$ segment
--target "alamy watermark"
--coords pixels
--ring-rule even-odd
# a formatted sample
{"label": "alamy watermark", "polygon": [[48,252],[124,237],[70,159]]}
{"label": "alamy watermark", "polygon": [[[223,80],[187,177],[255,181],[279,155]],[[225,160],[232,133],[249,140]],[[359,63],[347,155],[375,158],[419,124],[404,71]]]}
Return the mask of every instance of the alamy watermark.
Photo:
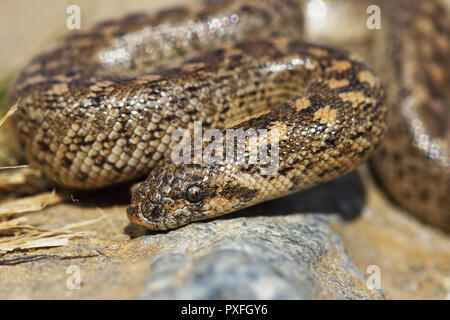
{"label": "alamy watermark", "polygon": [[66,287],[71,290],[81,289],[81,270],[78,266],[74,265],[70,265],[66,270],[66,273],[70,275],[67,279],[66,282]]}
{"label": "alamy watermark", "polygon": [[381,288],[381,270],[379,266],[377,265],[369,265],[366,270],[366,273],[371,275],[367,278],[366,283],[366,287],[371,290],[380,290]]}
{"label": "alamy watermark", "polygon": [[66,20],[66,26],[69,30],[73,30],[75,29],[80,30],[81,28],[81,10],[79,6],[77,5],[69,5],[66,10],[66,13],[70,15],[68,17]]}
{"label": "alamy watermark", "polygon": [[171,154],[172,161],[176,164],[218,164],[222,165],[226,164],[241,165],[259,165],[261,169],[261,174],[268,175],[275,173],[279,167],[279,137],[280,133],[278,129],[272,128],[269,133],[267,129],[255,129],[251,128],[247,129],[228,129],[223,132],[217,129],[211,129],[203,130],[201,121],[194,121],[193,138],[191,135],[191,131],[186,129],[178,129],[173,132],[171,140],[176,143],[172,149]]}
{"label": "alamy watermark", "polygon": [[371,30],[376,29],[382,29],[381,22],[381,10],[379,6],[377,5],[371,5],[367,7],[366,13],[371,15],[366,19],[366,24],[367,28]]}

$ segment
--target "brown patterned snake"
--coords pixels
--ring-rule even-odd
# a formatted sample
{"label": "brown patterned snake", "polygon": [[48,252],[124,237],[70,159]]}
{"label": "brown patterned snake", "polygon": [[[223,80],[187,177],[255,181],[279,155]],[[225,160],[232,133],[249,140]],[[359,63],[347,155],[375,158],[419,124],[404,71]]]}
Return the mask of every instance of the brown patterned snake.
{"label": "brown patterned snake", "polygon": [[[448,126],[443,115],[447,93],[448,26],[444,11],[431,1],[393,1],[379,2],[384,19],[383,32],[360,28],[363,37],[350,46],[381,74],[387,98],[378,76],[355,55],[295,39],[309,36],[303,25],[306,2],[291,0],[212,0],[196,7],[170,10],[154,14],[132,16],[100,24],[88,30],[74,33],[34,59],[19,75],[13,87],[10,102],[21,101],[13,119],[19,139],[28,161],[64,186],[76,189],[91,189],[136,179],[150,173],[146,181],[139,184],[127,212],[131,221],[156,230],[174,228],[193,221],[210,218],[305,189],[353,170],[368,157],[378,144],[385,130],[388,108],[392,118],[385,145],[371,162],[381,183],[399,203],[429,222],[450,228],[448,193]],[[202,120],[203,128],[236,129],[268,129],[268,135],[279,139],[279,167],[275,174],[263,174],[260,164],[215,163],[175,164],[169,155],[175,144],[170,135],[178,128],[193,128],[194,120]],[[334,1],[332,5],[350,3],[358,17],[367,18],[365,1]],[[245,141],[248,147],[256,146],[257,141],[248,136]],[[361,48],[371,50],[362,54]],[[353,19],[342,16],[342,21]]]}

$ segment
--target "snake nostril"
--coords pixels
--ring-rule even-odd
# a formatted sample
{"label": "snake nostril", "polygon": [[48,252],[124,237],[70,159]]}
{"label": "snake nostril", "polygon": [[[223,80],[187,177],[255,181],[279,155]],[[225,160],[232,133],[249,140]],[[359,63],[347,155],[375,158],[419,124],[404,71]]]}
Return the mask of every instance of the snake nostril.
{"label": "snake nostril", "polygon": [[159,220],[163,217],[164,211],[162,206],[158,204],[155,204],[151,202],[147,201],[139,204],[141,214],[145,217],[152,220]]}

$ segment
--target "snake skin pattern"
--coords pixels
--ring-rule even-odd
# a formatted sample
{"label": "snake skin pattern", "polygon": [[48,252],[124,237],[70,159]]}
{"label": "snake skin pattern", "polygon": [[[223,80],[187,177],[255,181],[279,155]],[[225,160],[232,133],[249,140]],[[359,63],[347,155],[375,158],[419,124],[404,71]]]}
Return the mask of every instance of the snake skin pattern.
{"label": "snake skin pattern", "polygon": [[[394,199],[427,221],[449,228],[448,124],[438,114],[445,115],[447,87],[448,25],[444,11],[431,1],[380,1],[388,25],[387,32],[378,32],[374,40],[351,44],[350,48],[359,55],[298,39],[305,37],[305,2],[293,0],[211,0],[193,7],[168,10],[153,14],[140,14],[105,22],[67,37],[34,59],[18,76],[10,94],[12,104],[19,100],[19,108],[13,119],[19,141],[29,162],[60,184],[73,189],[93,189],[137,179],[149,174],[147,180],[137,186],[127,211],[129,219],[150,229],[161,230],[175,228],[190,222],[210,218],[305,189],[353,170],[368,157],[380,142],[386,127],[389,109],[391,123],[383,145],[371,162],[380,182]],[[279,169],[273,174],[263,174],[261,164],[214,163],[175,164],[170,156],[174,143],[171,138],[175,129],[184,128],[192,131],[196,120],[201,120],[204,129],[219,128],[224,134],[227,129],[267,129],[268,136],[278,139]],[[255,148],[258,142],[250,136],[245,141],[247,148]],[[379,72],[383,81],[364,63],[362,57]],[[376,50],[361,53],[360,49],[375,44]],[[426,71],[421,61],[431,61]],[[363,7],[358,16],[364,16],[366,3]],[[356,1],[337,1],[353,5]],[[424,145],[420,133],[428,138]]]}

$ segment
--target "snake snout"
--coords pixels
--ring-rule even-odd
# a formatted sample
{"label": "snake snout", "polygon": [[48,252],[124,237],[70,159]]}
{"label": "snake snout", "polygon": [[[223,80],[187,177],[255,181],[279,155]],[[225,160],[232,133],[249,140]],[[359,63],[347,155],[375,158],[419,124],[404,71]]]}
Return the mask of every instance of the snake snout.
{"label": "snake snout", "polygon": [[153,203],[149,201],[145,201],[147,202],[139,203],[139,206],[140,214],[148,219],[152,220],[153,221],[159,221],[163,220],[165,210],[164,209],[162,205]]}
{"label": "snake snout", "polygon": [[150,203],[152,202],[137,202],[132,204],[128,206],[127,211],[127,215],[130,221],[136,224],[142,225],[150,229],[158,230],[159,229],[166,229],[162,227],[164,219],[165,219],[164,214],[165,210],[161,205]]}
{"label": "snake snout", "polygon": [[133,195],[131,203],[127,209],[127,215],[130,220],[134,223],[144,226],[151,229],[160,229],[160,225],[165,218],[165,213],[166,211],[164,207],[160,202],[160,197],[157,193],[151,192],[149,187],[146,183],[142,183],[137,186]]}

